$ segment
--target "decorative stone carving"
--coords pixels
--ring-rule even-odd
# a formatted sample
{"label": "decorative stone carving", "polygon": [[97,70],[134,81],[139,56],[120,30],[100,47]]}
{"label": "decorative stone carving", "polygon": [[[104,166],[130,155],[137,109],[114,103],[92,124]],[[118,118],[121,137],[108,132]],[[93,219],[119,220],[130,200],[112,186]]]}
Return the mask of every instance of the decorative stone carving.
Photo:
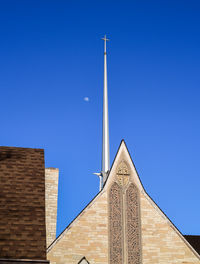
{"label": "decorative stone carving", "polygon": [[114,182],[110,189],[109,194],[109,216],[110,236],[110,264],[123,264],[123,234],[122,213],[122,191],[120,186],[115,182]]}
{"label": "decorative stone carving", "polygon": [[127,206],[126,214],[127,234],[126,232],[127,248],[127,258],[128,260],[127,264],[140,264],[141,262],[141,237],[140,216],[140,204],[138,190],[136,186],[132,183],[131,183],[128,188],[126,192],[126,208]]}
{"label": "decorative stone carving", "polygon": [[116,172],[114,181],[110,188],[108,197],[109,213],[109,246],[110,250],[109,259],[109,264],[142,264],[141,241],[141,235],[140,212],[140,202],[139,191],[135,184],[131,181],[129,169],[125,161],[123,159],[119,165]]}
{"label": "decorative stone carving", "polygon": [[125,162],[123,161],[122,161],[119,166],[117,172],[117,177],[118,183],[122,186],[126,186],[128,184],[129,180],[129,174],[130,176],[128,168]]}

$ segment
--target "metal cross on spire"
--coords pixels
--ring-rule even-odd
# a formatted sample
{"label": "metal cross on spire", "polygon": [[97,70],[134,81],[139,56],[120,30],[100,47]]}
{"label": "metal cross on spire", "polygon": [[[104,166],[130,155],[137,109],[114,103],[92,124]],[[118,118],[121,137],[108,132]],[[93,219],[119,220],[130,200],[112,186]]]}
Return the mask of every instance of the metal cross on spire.
{"label": "metal cross on spire", "polygon": [[102,37],[102,40],[104,40],[104,56],[106,53],[106,42],[110,40],[106,38],[106,34],[103,39]]}

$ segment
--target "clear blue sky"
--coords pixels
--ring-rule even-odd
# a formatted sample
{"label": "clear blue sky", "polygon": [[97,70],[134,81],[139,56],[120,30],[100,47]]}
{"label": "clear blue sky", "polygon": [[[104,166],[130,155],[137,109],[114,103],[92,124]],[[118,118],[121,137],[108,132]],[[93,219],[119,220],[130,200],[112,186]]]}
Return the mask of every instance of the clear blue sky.
{"label": "clear blue sky", "polygon": [[[44,148],[46,167],[55,167],[60,168],[58,210],[58,235],[97,193],[99,185],[98,178],[91,173],[101,171],[102,102],[103,82],[103,43],[100,39],[106,33],[111,40],[108,45],[108,79],[111,159],[112,162],[122,138],[124,138],[134,161],[145,189],[183,234],[200,234],[200,120],[200,1],[194,1],[55,1],[48,0],[20,1],[1,0],[0,5],[0,101],[0,145],[39,148]],[[84,97],[89,97],[89,101],[84,101]]]}

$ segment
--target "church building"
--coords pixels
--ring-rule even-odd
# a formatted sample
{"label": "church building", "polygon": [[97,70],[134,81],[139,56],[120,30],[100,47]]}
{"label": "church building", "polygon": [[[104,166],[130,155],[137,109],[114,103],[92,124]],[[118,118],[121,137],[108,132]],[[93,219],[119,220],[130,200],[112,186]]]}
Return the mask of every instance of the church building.
{"label": "church building", "polygon": [[103,133],[102,156],[102,169],[100,173],[96,173],[100,179],[100,192],[72,222],[47,248],[47,258],[51,264],[76,264],[80,263],[101,264],[157,264],[176,263],[183,264],[200,263],[200,241],[199,236],[184,237],[147,193],[142,184],[128,150],[124,140],[122,140],[111,168],[109,158],[108,100],[107,87],[107,64],[106,43],[108,39],[104,36],[104,85],[103,108]]}
{"label": "church building", "polygon": [[[146,192],[140,180],[126,145],[122,140],[108,177],[104,184],[102,189],[98,194],[82,212],[73,221],[47,249],[47,258],[51,264],[76,264],[80,263],[101,264],[159,264],[176,263],[183,264],[200,263],[200,255],[181,233],[173,224]],[[197,243],[200,244],[200,238]]]}
{"label": "church building", "polygon": [[184,236],[152,199],[144,188],[124,140],[120,144],[113,163],[110,168],[109,140],[108,103],[107,80],[107,64],[106,43],[108,39],[104,36],[104,81],[102,163],[101,172],[95,173],[100,179],[100,191],[93,199],[65,229],[56,239],[58,181],[59,173],[58,168],[44,168],[44,151],[40,149],[34,149],[7,147],[0,147],[0,264],[26,264],[30,263],[45,264],[156,264],[200,264],[200,236]]}

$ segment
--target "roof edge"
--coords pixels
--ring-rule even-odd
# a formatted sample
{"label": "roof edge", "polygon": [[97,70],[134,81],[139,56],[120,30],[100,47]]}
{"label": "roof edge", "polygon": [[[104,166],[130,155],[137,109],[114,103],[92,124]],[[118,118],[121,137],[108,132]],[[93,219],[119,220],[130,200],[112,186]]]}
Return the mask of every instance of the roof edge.
{"label": "roof edge", "polygon": [[97,193],[94,197],[81,211],[66,227],[53,242],[49,245],[47,249],[47,254],[53,247],[62,237],[68,230],[69,229],[72,227],[73,223],[78,220],[86,209],[90,207],[94,203],[97,198],[103,194],[103,188],[101,191]]}

